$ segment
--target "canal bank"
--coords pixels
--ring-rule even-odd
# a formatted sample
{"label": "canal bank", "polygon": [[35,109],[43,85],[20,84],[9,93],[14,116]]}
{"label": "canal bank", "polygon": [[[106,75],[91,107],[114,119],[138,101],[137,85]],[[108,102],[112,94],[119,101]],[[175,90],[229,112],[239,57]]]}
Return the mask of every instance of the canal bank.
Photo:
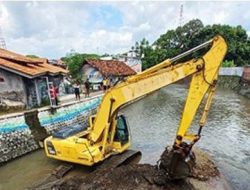
{"label": "canal bank", "polygon": [[250,84],[241,79],[243,78],[242,77],[236,76],[220,76],[218,82],[218,86],[225,89],[230,89],[239,94],[249,99],[250,99]]}
{"label": "canal bank", "polygon": [[18,157],[26,154],[35,150],[39,149],[42,141],[53,132],[56,130],[67,127],[73,127],[79,125],[87,125],[88,119],[90,115],[95,114],[97,108],[100,103],[102,95],[99,95],[79,101],[69,102],[54,108],[49,107],[41,108],[36,110],[32,110],[22,113],[6,115],[0,117],[0,165],[6,162]]}
{"label": "canal bank", "polygon": [[246,66],[244,67],[239,67],[225,68],[221,68],[220,70],[218,82],[218,86],[225,89],[230,89],[239,94],[249,99],[250,99],[250,66]]}

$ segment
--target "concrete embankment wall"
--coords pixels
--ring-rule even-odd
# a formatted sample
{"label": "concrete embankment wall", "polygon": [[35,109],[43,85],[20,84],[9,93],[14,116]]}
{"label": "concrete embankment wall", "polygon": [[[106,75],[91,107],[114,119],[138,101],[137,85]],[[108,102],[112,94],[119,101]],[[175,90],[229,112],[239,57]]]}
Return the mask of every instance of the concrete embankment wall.
{"label": "concrete embankment wall", "polygon": [[218,86],[222,87],[223,88],[231,89],[237,93],[245,97],[250,99],[250,82],[249,77],[250,79],[250,73],[249,71],[250,67],[246,66],[248,67],[239,67],[225,68],[221,68],[220,71],[219,75]]}
{"label": "concrete embankment wall", "polygon": [[243,71],[244,71],[244,67],[230,67],[226,68],[222,67],[221,69],[220,67],[219,75],[222,76],[235,76],[242,77]]}
{"label": "concrete embankment wall", "polygon": [[77,124],[81,124],[83,125],[87,124],[89,115],[94,114],[101,100],[101,96],[98,96],[87,101],[74,103],[66,105],[61,106],[57,108],[51,112],[50,108],[35,110],[24,113],[18,114],[13,114],[9,116],[4,116],[0,117],[0,164],[30,152],[39,148],[38,140],[42,140],[48,136],[53,131],[59,129],[63,127],[72,126]]}

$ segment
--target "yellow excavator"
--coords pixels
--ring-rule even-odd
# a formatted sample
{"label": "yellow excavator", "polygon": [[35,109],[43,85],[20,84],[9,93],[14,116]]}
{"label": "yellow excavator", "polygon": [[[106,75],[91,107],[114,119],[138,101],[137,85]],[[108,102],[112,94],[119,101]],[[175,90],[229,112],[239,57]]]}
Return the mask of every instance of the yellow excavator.
{"label": "yellow excavator", "polygon": [[[51,158],[84,165],[91,166],[104,160],[113,155],[126,156],[131,157],[133,154],[126,154],[131,144],[131,138],[125,117],[118,113],[121,108],[135,100],[151,93],[173,83],[190,76],[191,80],[189,90],[179,126],[174,143],[170,152],[170,160],[167,166],[169,174],[173,178],[184,178],[188,176],[191,170],[190,160],[195,160],[191,150],[193,146],[200,138],[202,129],[206,121],[208,113],[215,90],[219,69],[222,62],[227,51],[227,45],[223,37],[218,35],[212,39],[171,59],[168,59],[136,75],[127,78],[110,89],[105,94],[98,109],[97,114],[89,118],[89,126],[84,130],[65,138],[61,138],[55,135],[45,139],[44,143],[46,155]],[[197,134],[187,133],[199,107],[203,101],[205,102],[202,115],[199,124],[199,128]],[[187,60],[189,55],[206,50],[204,55]]]}

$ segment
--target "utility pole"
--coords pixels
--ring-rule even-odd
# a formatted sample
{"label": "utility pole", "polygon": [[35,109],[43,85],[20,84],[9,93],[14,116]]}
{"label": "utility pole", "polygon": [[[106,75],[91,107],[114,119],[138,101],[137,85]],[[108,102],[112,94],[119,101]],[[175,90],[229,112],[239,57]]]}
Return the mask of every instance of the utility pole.
{"label": "utility pole", "polygon": [[1,26],[0,29],[0,48],[5,49],[7,49],[4,37],[3,36]]}
{"label": "utility pole", "polygon": [[97,55],[99,55],[99,46],[97,46]]}

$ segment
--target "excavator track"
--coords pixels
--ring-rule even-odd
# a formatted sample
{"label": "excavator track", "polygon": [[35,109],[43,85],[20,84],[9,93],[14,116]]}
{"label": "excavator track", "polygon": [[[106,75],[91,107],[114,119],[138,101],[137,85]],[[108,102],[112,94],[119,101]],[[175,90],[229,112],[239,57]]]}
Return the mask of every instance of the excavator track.
{"label": "excavator track", "polygon": [[[140,151],[130,150],[128,150],[123,153],[118,154],[111,156],[103,161],[103,162],[95,166],[97,168],[91,173],[97,173],[101,171],[106,169],[115,168],[121,166],[121,165],[134,164],[138,163],[140,160],[142,155]],[[62,164],[53,171],[52,172],[47,178],[35,184],[34,184],[29,188],[26,189],[29,190],[48,190],[50,189],[57,190],[60,185],[64,182],[65,178],[64,178],[67,174],[69,172],[73,170],[74,170],[74,165],[68,164]]]}
{"label": "excavator track", "polygon": [[133,164],[135,164],[139,162],[141,158],[141,154],[142,155],[140,151],[132,150],[126,150],[125,152],[118,154],[110,156],[109,158],[104,161],[99,165],[97,167],[95,171],[96,172],[97,172],[104,169],[109,168],[114,168],[118,167],[122,165]]}

